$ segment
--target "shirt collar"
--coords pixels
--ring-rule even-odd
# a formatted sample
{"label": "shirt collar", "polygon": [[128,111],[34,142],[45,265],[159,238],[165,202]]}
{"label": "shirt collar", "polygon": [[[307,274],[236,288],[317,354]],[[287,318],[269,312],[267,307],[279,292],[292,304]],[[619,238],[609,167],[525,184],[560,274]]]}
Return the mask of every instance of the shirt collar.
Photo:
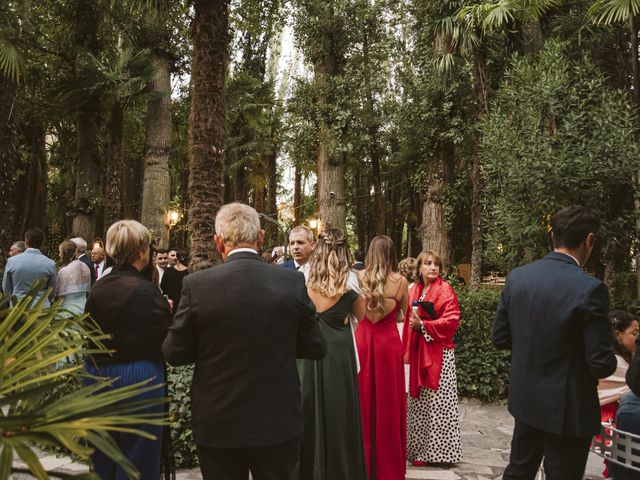
{"label": "shirt collar", "polygon": [[236,248],[227,254],[227,258],[228,257],[237,253],[247,252],[249,253],[253,253],[257,255],[257,251],[255,249],[249,248]]}
{"label": "shirt collar", "polygon": [[557,253],[568,256],[569,257],[580,267],[581,267],[580,262],[573,256],[567,253],[563,252],[555,252]]}

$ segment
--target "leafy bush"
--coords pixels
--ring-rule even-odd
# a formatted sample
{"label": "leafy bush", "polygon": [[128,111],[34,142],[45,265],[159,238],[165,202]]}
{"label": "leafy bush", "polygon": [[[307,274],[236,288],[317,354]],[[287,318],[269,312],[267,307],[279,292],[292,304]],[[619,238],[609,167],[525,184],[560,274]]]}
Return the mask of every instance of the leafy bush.
{"label": "leafy bush", "polygon": [[460,396],[476,397],[484,401],[492,401],[505,397],[510,368],[510,352],[497,350],[491,343],[491,327],[500,298],[500,289],[482,289],[478,291],[471,291],[466,288],[462,287],[457,289],[457,293],[461,309],[461,322],[455,337],[455,349],[458,390]]}
{"label": "leafy bush", "polygon": [[196,452],[196,448],[191,428],[191,408],[190,389],[192,381],[193,371],[193,365],[182,367],[169,367],[168,372],[168,383],[170,399],[170,410],[171,430],[175,460],[177,468],[191,468],[198,465]]}
{"label": "leafy bush", "polygon": [[483,252],[486,263],[503,272],[544,256],[551,246],[550,227],[551,214],[568,204],[589,206],[603,223],[596,248],[603,250],[592,255],[594,261],[620,257],[619,265],[627,258],[636,235],[634,205],[635,179],[638,169],[638,145],[635,138],[634,115],[625,92],[608,88],[606,78],[588,58],[569,58],[562,44],[549,41],[538,56],[514,56],[511,69],[494,99],[492,109],[483,122],[482,158],[486,201],[484,218],[486,247]]}

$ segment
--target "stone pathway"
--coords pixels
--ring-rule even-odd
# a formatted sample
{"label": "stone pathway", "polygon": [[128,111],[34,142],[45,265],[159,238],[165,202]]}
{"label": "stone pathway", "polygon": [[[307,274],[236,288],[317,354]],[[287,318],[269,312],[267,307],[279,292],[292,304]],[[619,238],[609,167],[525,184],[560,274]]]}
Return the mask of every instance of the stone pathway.
{"label": "stone pathway", "polygon": [[[408,467],[406,480],[486,480],[500,478],[508,461],[513,421],[504,404],[484,405],[474,400],[463,400],[460,405],[463,461],[450,468],[422,467]],[[88,471],[86,465],[74,463],[67,457],[58,457],[42,454],[40,460],[47,471],[75,474]],[[603,462],[596,454],[590,454],[585,478],[589,480],[602,479]],[[198,480],[202,478],[199,469],[178,470],[177,480]],[[13,475],[14,480],[28,477],[25,475]]]}

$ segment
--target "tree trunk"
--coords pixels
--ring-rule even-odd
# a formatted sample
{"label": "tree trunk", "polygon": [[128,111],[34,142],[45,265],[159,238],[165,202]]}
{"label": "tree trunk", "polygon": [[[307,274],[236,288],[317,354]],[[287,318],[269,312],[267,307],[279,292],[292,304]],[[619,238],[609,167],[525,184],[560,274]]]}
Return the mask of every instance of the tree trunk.
{"label": "tree trunk", "polygon": [[0,270],[3,270],[6,260],[6,249],[13,241],[17,240],[15,228],[16,198],[15,184],[13,176],[19,168],[19,158],[16,151],[15,144],[15,102],[18,91],[18,84],[4,76],[0,72],[0,209],[1,213],[0,218]]}
{"label": "tree trunk", "polygon": [[451,240],[449,232],[449,228],[446,221],[445,208],[443,203],[444,183],[443,179],[438,175],[434,175],[427,181],[428,187],[423,197],[422,216],[422,223],[419,229],[421,236],[423,250],[431,250],[436,252],[442,260],[443,266],[442,270],[446,272],[450,264],[451,252]]}
{"label": "tree trunk", "polygon": [[24,212],[22,227],[22,232],[26,231],[28,228],[39,227],[46,230],[46,204],[47,190],[48,170],[45,137],[46,133],[42,122],[38,120],[34,120],[25,126],[24,130],[29,154],[29,162],[27,178],[27,188],[25,193]]}
{"label": "tree trunk", "polygon": [[[277,191],[277,166],[276,162],[277,158],[276,152],[272,152],[268,158],[268,173],[267,196],[267,213],[275,219],[278,220]],[[266,238],[268,241],[267,245],[277,245],[279,240],[279,233],[278,228],[273,224],[267,221],[266,228]]]}
{"label": "tree trunk", "polygon": [[301,168],[296,165],[294,175],[294,188],[293,209],[294,225],[300,225],[301,220],[302,188],[302,175]]}
{"label": "tree trunk", "polygon": [[189,128],[189,150],[190,156],[189,189],[190,206],[189,213],[189,225],[191,229],[191,269],[195,271],[209,267],[221,261],[213,242],[215,217],[223,199],[224,153],[227,133],[226,127],[225,83],[229,58],[228,0],[195,0],[195,16],[193,21],[192,40],[193,49],[192,54],[191,88],[192,104]]}
{"label": "tree trunk", "polygon": [[338,228],[345,231],[346,227],[346,211],[344,186],[345,166],[343,161],[329,157],[325,143],[321,141],[318,145],[317,152],[317,174],[318,196],[318,208],[320,224],[319,231],[329,228]]}
{"label": "tree trunk", "polygon": [[[481,169],[480,147],[481,143],[481,132],[477,129],[474,141],[474,150],[472,154],[472,163],[470,173],[470,179],[472,186],[471,213],[471,242],[472,246],[471,259],[471,268],[470,289],[478,289],[482,279],[482,265],[483,233],[482,206],[484,195],[484,188]],[[479,47],[474,58],[473,84],[477,105],[476,120],[478,126],[487,112],[488,106],[485,70],[485,62],[484,51]]]}
{"label": "tree trunk", "polygon": [[77,113],[76,117],[78,149],[78,157],[76,169],[75,208],[72,230],[72,235],[82,237],[90,244],[95,237],[96,219],[96,211],[102,203],[100,192],[100,164],[97,145],[99,102],[95,100],[89,103],[93,108],[87,108]]}
{"label": "tree trunk", "polygon": [[123,218],[130,219],[140,219],[141,200],[140,196],[141,186],[141,180],[142,160],[139,160],[138,157],[132,157],[123,141],[122,162],[121,166],[122,170],[121,187],[122,196]]}
{"label": "tree trunk", "polygon": [[[75,180],[74,215],[71,235],[83,237],[90,244],[95,237],[96,223],[96,212],[101,205],[100,170],[100,162],[97,141],[100,113],[100,102],[95,94],[76,112],[78,158],[77,159]],[[88,52],[98,58],[101,47],[98,34],[103,12],[96,3],[88,0],[76,0],[75,11],[77,16],[75,20],[75,41],[80,51],[76,61],[77,76],[84,68],[82,54]]]}
{"label": "tree trunk", "polygon": [[169,207],[171,191],[169,165],[171,150],[172,120],[171,113],[171,89],[170,76],[171,66],[170,61],[155,54],[152,59],[154,67],[154,77],[150,85],[150,91],[156,94],[149,102],[145,125],[145,150],[143,168],[141,221],[152,233],[154,237],[160,238],[160,248],[169,248],[169,229],[164,217]]}
{"label": "tree trunk", "polygon": [[412,187],[409,187],[408,201],[409,205],[406,222],[407,226],[407,256],[410,257],[416,258],[422,249],[419,232],[418,221],[422,216],[421,202],[420,196],[414,191]]}
{"label": "tree trunk", "polygon": [[367,216],[366,212],[369,199],[369,186],[367,180],[368,176],[357,169],[354,170],[356,196],[354,208],[355,208],[356,224],[356,232],[358,249],[366,253],[368,242],[367,244],[368,232]]}
{"label": "tree trunk", "polygon": [[534,54],[541,50],[543,42],[543,35],[539,18],[527,24],[522,27],[522,32],[523,50],[525,54]]}
{"label": "tree trunk", "polygon": [[124,115],[121,106],[116,103],[112,109],[109,125],[109,144],[107,148],[107,157],[105,177],[104,216],[104,226],[105,231],[114,223],[122,218],[122,207],[121,184],[122,172],[123,129]]}

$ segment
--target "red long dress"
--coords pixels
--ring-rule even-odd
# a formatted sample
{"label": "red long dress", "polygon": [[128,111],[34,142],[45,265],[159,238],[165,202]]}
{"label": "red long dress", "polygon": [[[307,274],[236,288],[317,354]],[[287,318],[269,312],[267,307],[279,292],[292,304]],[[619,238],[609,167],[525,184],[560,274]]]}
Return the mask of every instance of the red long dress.
{"label": "red long dress", "polygon": [[404,480],[406,471],[406,400],[404,382],[403,349],[396,323],[396,317],[398,309],[398,301],[395,306],[385,317],[373,323],[366,317],[359,322],[355,335],[360,364],[360,371],[358,377],[365,456],[368,479],[373,480]]}

